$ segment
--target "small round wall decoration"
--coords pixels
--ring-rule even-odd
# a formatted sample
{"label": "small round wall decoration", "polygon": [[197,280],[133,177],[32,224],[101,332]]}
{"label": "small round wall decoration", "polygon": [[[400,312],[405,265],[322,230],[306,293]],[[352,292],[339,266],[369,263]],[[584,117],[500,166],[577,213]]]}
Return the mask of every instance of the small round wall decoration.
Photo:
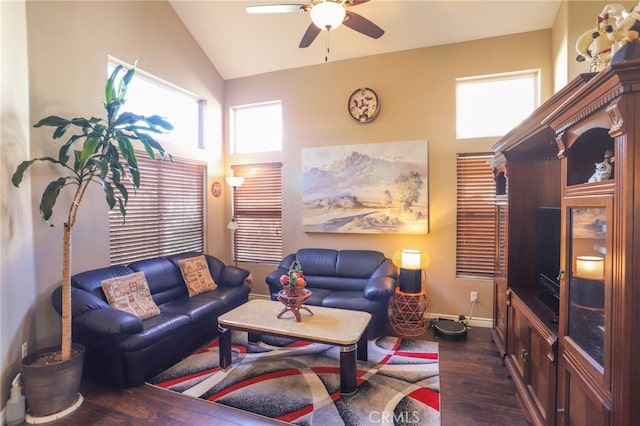
{"label": "small round wall decoration", "polygon": [[216,181],[212,183],[211,188],[211,192],[213,196],[217,198],[218,197],[221,195],[222,191],[222,186],[220,182]]}
{"label": "small round wall decoration", "polygon": [[375,91],[369,88],[359,88],[350,95],[348,102],[348,109],[350,114],[353,119],[361,123],[367,123],[373,121],[379,113],[380,105],[378,97]]}

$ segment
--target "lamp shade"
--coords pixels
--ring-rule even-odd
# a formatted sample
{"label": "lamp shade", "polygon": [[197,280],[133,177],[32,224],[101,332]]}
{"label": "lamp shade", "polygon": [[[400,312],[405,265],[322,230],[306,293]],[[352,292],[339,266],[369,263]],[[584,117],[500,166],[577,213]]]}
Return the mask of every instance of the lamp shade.
{"label": "lamp shade", "polygon": [[244,181],[244,177],[234,176],[228,176],[227,178],[226,176],[226,181],[230,186],[235,188],[240,186],[242,185]]}
{"label": "lamp shade", "polygon": [[310,12],[312,21],[319,29],[330,31],[340,26],[344,20],[346,13],[345,8],[340,4],[333,1],[328,1],[326,0],[313,6]]}
{"label": "lamp shade", "polygon": [[597,256],[577,256],[575,260],[574,277],[592,280],[604,280],[604,258]]}
{"label": "lamp shade", "polygon": [[395,253],[392,258],[392,261],[395,266],[401,269],[412,270],[419,270],[427,268],[430,263],[430,259],[428,255],[425,254],[418,250],[412,249],[403,249]]}

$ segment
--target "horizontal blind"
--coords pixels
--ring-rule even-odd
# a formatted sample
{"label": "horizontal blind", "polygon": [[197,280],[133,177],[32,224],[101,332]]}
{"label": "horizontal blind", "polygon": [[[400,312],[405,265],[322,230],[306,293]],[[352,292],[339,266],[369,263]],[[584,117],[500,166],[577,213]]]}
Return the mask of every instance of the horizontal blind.
{"label": "horizontal blind", "polygon": [[160,159],[152,160],[143,151],[136,154],[141,176],[140,188],[135,190],[130,182],[126,183],[129,194],[125,223],[117,206],[109,212],[110,236],[110,258],[111,264],[129,263],[137,260],[189,251],[204,252],[204,212],[206,164],[174,157],[174,162]]}
{"label": "horizontal blind", "polygon": [[233,244],[234,260],[246,262],[279,262],[282,258],[282,192],[281,163],[266,163],[264,164],[237,165],[231,166],[235,176],[245,177],[244,183],[237,188],[233,202],[238,229],[234,233]]}
{"label": "horizontal blind", "polygon": [[493,277],[495,265],[495,234],[496,230],[495,209],[495,184],[491,167],[487,162],[491,154],[459,154],[457,158],[457,220],[456,243],[456,273],[457,277],[489,278]]}

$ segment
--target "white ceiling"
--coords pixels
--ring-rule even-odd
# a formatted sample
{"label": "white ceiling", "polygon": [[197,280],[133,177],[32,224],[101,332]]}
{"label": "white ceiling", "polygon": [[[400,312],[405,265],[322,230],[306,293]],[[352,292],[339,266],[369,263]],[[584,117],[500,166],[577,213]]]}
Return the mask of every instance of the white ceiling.
{"label": "white ceiling", "polygon": [[372,21],[385,30],[385,34],[377,40],[363,35],[343,25],[329,33],[322,32],[308,48],[300,49],[298,45],[310,22],[310,15],[304,12],[280,14],[247,14],[244,8],[249,5],[298,3],[309,4],[312,0],[263,0],[241,1],[207,0],[169,0],[172,7],[224,79],[231,79],[280,70],[325,63],[327,40],[330,48],[329,62],[398,51],[551,28],[560,4],[560,0],[503,0],[491,1],[469,0],[373,0],[348,9]]}

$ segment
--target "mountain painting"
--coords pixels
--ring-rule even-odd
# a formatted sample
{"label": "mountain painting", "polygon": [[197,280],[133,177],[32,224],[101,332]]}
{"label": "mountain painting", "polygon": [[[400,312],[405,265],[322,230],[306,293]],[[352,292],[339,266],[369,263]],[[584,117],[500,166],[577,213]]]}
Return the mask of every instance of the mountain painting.
{"label": "mountain painting", "polygon": [[360,144],[306,148],[302,148],[302,180],[303,226],[305,232],[383,234],[427,234],[429,229],[428,178],[428,144],[426,140],[366,144]]}

